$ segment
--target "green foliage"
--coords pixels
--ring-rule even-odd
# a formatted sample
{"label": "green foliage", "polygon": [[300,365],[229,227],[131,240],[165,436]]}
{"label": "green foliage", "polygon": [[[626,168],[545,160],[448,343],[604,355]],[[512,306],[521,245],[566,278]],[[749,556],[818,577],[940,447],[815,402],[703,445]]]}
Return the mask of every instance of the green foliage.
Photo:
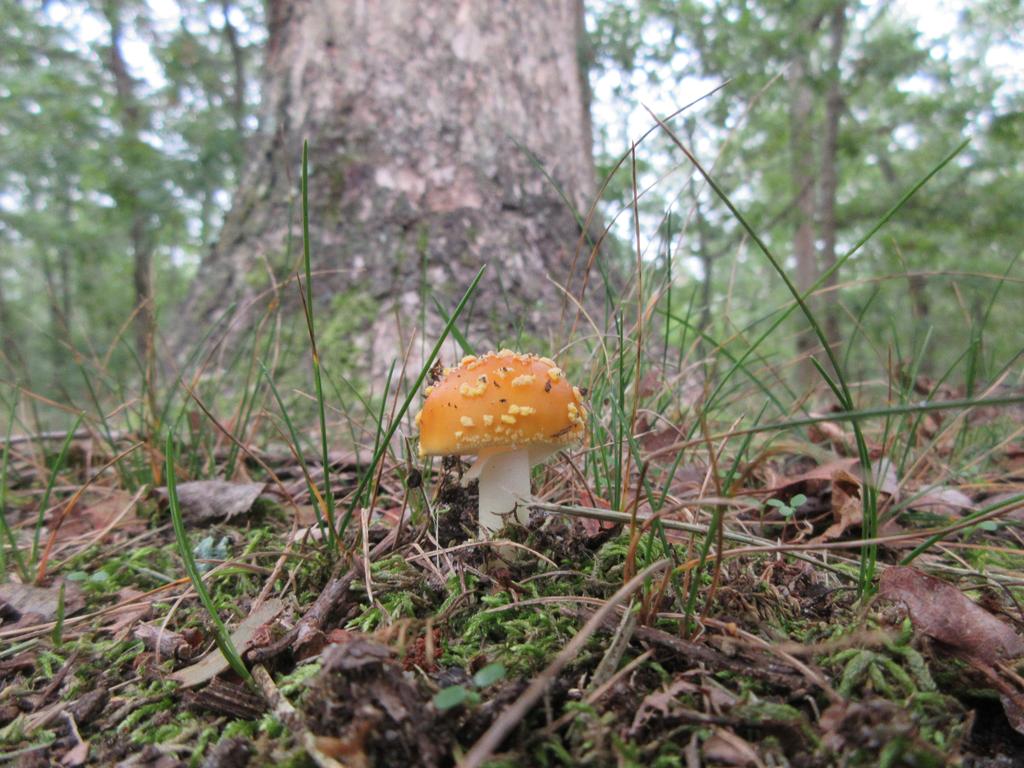
{"label": "green foliage", "polygon": [[436,694],[432,700],[435,707],[439,710],[443,711],[448,710],[466,703],[474,704],[479,702],[479,696],[462,685],[454,685],[443,689]]}
{"label": "green foliage", "polygon": [[442,657],[444,662],[466,667],[483,647],[490,648],[514,676],[530,676],[540,670],[550,659],[575,633],[576,621],[552,611],[527,609],[521,610],[487,611],[511,604],[511,597],[507,592],[481,597],[482,610],[469,617],[457,638],[449,642]]}

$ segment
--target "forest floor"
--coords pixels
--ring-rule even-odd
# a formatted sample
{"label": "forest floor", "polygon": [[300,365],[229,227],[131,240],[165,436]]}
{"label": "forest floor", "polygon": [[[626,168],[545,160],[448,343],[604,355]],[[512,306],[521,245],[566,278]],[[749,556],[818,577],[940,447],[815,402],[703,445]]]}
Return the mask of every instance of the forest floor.
{"label": "forest floor", "polygon": [[[869,433],[879,507],[876,563],[865,573],[860,464],[846,427],[825,422],[797,439],[745,454],[727,490],[718,463],[694,458],[672,468],[671,503],[656,506],[643,481],[679,454],[664,449],[680,438],[675,428],[640,431],[641,471],[628,471],[625,502],[614,506],[585,485],[566,456],[535,477],[536,505],[526,526],[512,524],[488,543],[476,535],[475,487],[462,487],[456,461],[428,478],[400,463],[383,463],[373,504],[354,509],[334,547],[322,536],[306,480],[323,480],[315,461],[300,466],[288,450],[243,449],[234,461],[227,439],[178,460],[178,504],[210,597],[253,679],[239,678],[213,643],[217,629],[189,580],[163,489],[132,481],[131,458],[159,467],[160,451],[127,435],[115,437],[125,454],[90,436],[66,442],[12,441],[5,457],[6,483],[5,579],[0,588],[0,762],[20,766],[543,766],[1024,765],[1024,537],[1024,447],[1018,439],[992,442],[981,463],[949,469],[950,452],[997,422],[1019,436],[1020,413],[1003,411],[963,419],[944,412],[907,420],[931,449],[913,471],[883,457],[884,435]],[[336,456],[331,466],[339,524],[364,468],[349,456]]]}

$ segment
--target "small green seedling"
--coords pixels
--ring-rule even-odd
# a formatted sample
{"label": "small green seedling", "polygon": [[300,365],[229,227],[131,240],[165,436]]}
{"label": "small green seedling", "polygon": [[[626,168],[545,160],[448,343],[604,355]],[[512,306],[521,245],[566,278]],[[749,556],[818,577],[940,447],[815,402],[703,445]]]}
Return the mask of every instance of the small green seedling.
{"label": "small green seedling", "polygon": [[433,703],[438,710],[443,711],[465,704],[473,706],[479,703],[481,698],[478,692],[504,679],[506,675],[506,669],[502,663],[492,663],[479,670],[472,678],[472,689],[462,685],[455,685],[444,688],[435,695]]}
{"label": "small green seedling", "polygon": [[788,519],[794,515],[797,509],[807,501],[807,497],[803,493],[794,495],[787,503],[780,499],[773,498],[766,501],[768,506],[775,507],[783,517]]}

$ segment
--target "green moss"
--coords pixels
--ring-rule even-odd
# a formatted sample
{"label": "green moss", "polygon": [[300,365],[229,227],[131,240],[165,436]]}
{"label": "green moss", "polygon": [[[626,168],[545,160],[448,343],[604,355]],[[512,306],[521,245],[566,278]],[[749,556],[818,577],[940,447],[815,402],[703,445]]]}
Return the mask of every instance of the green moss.
{"label": "green moss", "polygon": [[174,702],[170,697],[158,701],[145,704],[132,711],[115,727],[118,732],[132,731],[133,740],[145,741],[146,728],[135,728],[150,718],[153,714],[169,710],[174,707]]}
{"label": "green moss", "polygon": [[[621,582],[630,547],[630,533],[625,529],[621,534],[605,543],[597,553],[591,571],[593,576],[611,582]],[[649,535],[641,535],[638,541],[634,555],[636,571],[641,569],[667,556],[667,551],[659,538]]]}
{"label": "green moss", "polygon": [[224,727],[222,739],[242,738],[251,739],[255,738],[258,732],[259,727],[257,722],[245,720],[233,720]]}
{"label": "green moss", "polygon": [[296,696],[304,692],[308,687],[307,683],[311,679],[320,671],[321,667],[320,661],[299,665],[294,671],[287,675],[279,676],[275,681],[281,693],[286,697]]}
{"label": "green moss", "polygon": [[[540,670],[550,659],[575,633],[578,627],[575,620],[558,612],[556,607],[525,606],[521,609],[490,612],[486,610],[512,604],[511,594],[505,591],[481,597],[479,606],[465,620],[452,620],[448,640],[442,651],[442,663],[468,667],[471,661],[485,650],[490,661],[500,661],[508,668],[512,676],[529,676]],[[539,596],[535,582],[527,585],[529,592],[521,597]]]}
{"label": "green moss", "polygon": [[[400,618],[414,618],[432,609],[434,600],[427,592],[425,583],[420,573],[416,571],[398,554],[375,563],[371,568],[374,586],[375,605],[366,605],[361,614],[348,623],[347,628],[370,633],[383,624],[389,624]],[[365,585],[359,580],[351,588],[354,593],[365,593]]]}
{"label": "green moss", "polygon": [[361,337],[379,314],[379,304],[362,288],[351,288],[333,295],[328,312],[319,312],[317,326],[318,347],[327,367],[336,375],[342,375],[361,391],[366,390],[366,375],[360,349],[353,343],[353,339]]}
{"label": "green moss", "polygon": [[28,736],[26,729],[28,725],[28,716],[20,714],[8,724],[0,729],[0,744],[17,745],[22,748],[52,743],[57,735],[51,730],[39,730],[32,733],[32,741],[27,744]]}

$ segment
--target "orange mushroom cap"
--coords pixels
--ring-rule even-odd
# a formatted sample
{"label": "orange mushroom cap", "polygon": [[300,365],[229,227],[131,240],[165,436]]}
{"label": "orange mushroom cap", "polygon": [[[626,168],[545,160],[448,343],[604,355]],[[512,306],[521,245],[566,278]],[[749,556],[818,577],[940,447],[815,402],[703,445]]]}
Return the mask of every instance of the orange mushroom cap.
{"label": "orange mushroom cap", "polygon": [[549,358],[503,350],[464,358],[456,368],[446,369],[442,380],[427,389],[427,400],[415,418],[420,430],[420,455],[474,455],[491,448],[517,448],[542,445],[560,447],[581,440],[585,430],[586,412],[579,389],[569,384],[560,368]]}

